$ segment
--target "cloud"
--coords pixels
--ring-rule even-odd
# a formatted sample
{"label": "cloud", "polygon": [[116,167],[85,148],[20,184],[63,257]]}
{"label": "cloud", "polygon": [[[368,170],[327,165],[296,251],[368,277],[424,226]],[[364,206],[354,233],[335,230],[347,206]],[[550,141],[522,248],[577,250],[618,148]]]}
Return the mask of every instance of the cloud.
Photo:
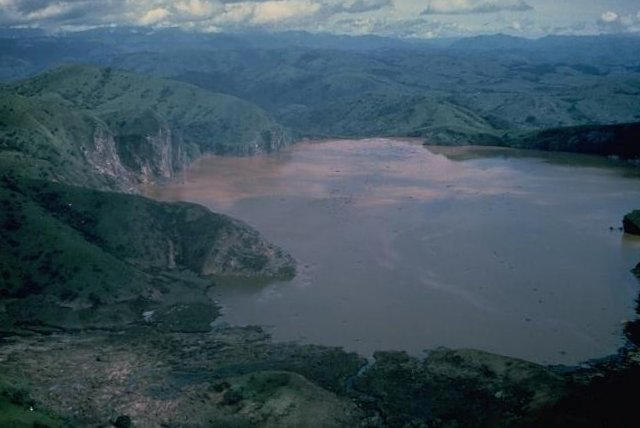
{"label": "cloud", "polygon": [[597,22],[597,27],[600,33],[604,32],[607,33],[636,33],[640,32],[640,12],[636,13],[623,13],[609,10],[602,13]]}
{"label": "cloud", "polygon": [[340,2],[335,5],[337,6],[334,10],[337,12],[353,13],[357,13],[368,12],[378,10],[387,7],[392,6],[393,2],[390,0],[357,0],[353,1]]}
{"label": "cloud", "polygon": [[226,26],[265,26],[269,27],[280,26],[297,20],[301,25],[313,19],[325,21],[338,14],[355,14],[371,12],[387,7],[393,6],[393,0],[0,0],[0,25],[30,25],[44,27],[103,25],[128,25],[163,26],[178,25],[190,27],[213,28],[222,28]]}
{"label": "cloud", "polygon": [[176,2],[175,7],[177,11],[183,14],[200,17],[204,17],[209,16],[213,13],[215,9],[214,5],[210,2],[203,0],[187,0]]}
{"label": "cloud", "polygon": [[103,0],[99,2],[92,0],[0,0],[0,25],[5,26],[25,25],[48,26],[77,22],[83,24],[91,23],[95,24],[104,22],[103,18],[113,17],[112,12],[123,9],[128,0]]}
{"label": "cloud", "polygon": [[607,23],[611,23],[616,21],[619,19],[619,15],[616,13],[612,11],[607,11],[601,14],[601,21]]}
{"label": "cloud", "polygon": [[[0,27],[24,26],[44,28],[49,30],[84,29],[102,26],[146,26],[154,28],[176,26],[195,31],[239,31],[256,29],[325,31],[349,34],[375,34],[400,37],[458,36],[504,32],[530,36],[539,36],[554,32],[569,34],[573,33],[640,32],[640,14],[636,0],[602,0],[599,6],[594,4],[597,0],[573,0],[570,7],[557,0],[0,0]],[[538,13],[522,14],[533,9],[532,4]]]}
{"label": "cloud", "polygon": [[426,9],[421,12],[422,15],[451,15],[495,13],[504,11],[517,12],[521,12],[533,10],[533,7],[523,0],[432,0]]}
{"label": "cloud", "polygon": [[155,8],[150,10],[143,14],[140,18],[138,22],[142,25],[148,25],[157,23],[163,20],[168,17],[170,13],[167,9],[161,8]]}
{"label": "cloud", "polygon": [[273,1],[266,1],[257,3],[253,11],[253,15],[251,21],[256,24],[263,24],[280,22],[296,18],[306,17],[314,14],[320,10],[321,6],[317,3],[307,0],[277,0]]}

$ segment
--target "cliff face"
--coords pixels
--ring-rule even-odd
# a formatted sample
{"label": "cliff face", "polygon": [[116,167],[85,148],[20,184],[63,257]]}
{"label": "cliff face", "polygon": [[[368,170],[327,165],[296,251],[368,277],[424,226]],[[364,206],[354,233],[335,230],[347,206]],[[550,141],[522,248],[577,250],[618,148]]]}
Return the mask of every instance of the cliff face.
{"label": "cliff face", "polygon": [[[134,191],[141,184],[147,184],[173,178],[177,173],[185,168],[202,153],[199,146],[187,143],[180,130],[174,131],[174,127],[147,111],[149,117],[133,120],[138,126],[140,121],[146,122],[144,129],[134,129],[130,126],[115,130],[98,127],[95,132],[92,146],[84,150],[85,158],[97,173],[116,183],[116,189],[127,192]],[[257,133],[253,139],[241,145],[214,145],[210,152],[221,155],[250,155],[277,151],[292,143],[292,138],[283,128],[275,127]]]}
{"label": "cliff face", "polygon": [[174,177],[175,173],[181,170],[188,165],[190,161],[180,139],[174,137],[170,128],[165,124],[157,123],[157,128],[145,134],[114,135],[113,131],[100,125],[96,127],[92,142],[82,146],[82,153],[86,162],[90,166],[92,171],[111,184],[108,188],[134,194],[140,184],[146,184]]}
{"label": "cliff face", "polygon": [[240,153],[242,154],[251,154],[275,152],[293,143],[293,141],[290,135],[283,128],[275,127],[274,128],[263,131],[257,135],[253,145],[247,146],[251,149]]}
{"label": "cliff face", "polygon": [[186,166],[192,160],[187,154],[182,139],[175,135],[170,125],[165,122],[151,111],[147,111],[139,117],[135,117],[127,124],[115,130],[114,140],[117,157],[137,183],[142,183],[146,184],[158,180],[169,179]]}
{"label": "cliff face", "polygon": [[98,174],[110,180],[114,183],[117,183],[117,187],[123,190],[133,190],[134,176],[121,162],[113,135],[110,131],[101,127],[97,127],[94,133],[92,142],[82,147],[82,151],[88,165]]}

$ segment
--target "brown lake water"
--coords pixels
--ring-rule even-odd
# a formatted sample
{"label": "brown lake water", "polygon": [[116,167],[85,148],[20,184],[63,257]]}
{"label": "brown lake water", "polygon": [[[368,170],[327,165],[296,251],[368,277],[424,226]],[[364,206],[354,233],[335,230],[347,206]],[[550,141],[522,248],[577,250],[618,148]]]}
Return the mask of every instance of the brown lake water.
{"label": "brown lake water", "polygon": [[405,350],[416,355],[439,346],[480,349],[543,363],[574,363],[611,354],[624,343],[621,323],[632,318],[640,284],[629,271],[640,259],[640,241],[608,227],[620,225],[623,214],[640,206],[640,179],[625,175],[623,169],[609,167],[613,163],[582,156],[541,154],[503,149],[455,148],[426,148],[416,142],[386,139],[371,139],[300,143],[279,153],[249,157],[206,157],[195,163],[180,180],[148,190],[157,199],[193,201],[245,221],[299,260],[298,274],[293,281],[263,285],[222,282],[211,292],[224,308],[222,321],[237,325],[256,324],[267,326],[275,339],[338,346],[370,356],[376,350]]}

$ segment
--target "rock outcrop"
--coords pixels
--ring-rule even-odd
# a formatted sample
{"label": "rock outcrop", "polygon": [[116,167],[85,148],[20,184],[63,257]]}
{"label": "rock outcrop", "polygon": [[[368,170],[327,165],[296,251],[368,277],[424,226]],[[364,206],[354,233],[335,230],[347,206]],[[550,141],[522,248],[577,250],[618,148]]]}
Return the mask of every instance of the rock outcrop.
{"label": "rock outcrop", "polygon": [[623,217],[623,228],[626,233],[636,235],[640,235],[640,210],[635,210]]}

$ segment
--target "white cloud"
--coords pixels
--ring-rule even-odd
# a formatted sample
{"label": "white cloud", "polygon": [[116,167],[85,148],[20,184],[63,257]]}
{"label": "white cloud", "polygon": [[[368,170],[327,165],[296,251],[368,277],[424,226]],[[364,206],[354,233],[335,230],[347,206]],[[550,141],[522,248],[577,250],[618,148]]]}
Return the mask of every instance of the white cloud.
{"label": "white cloud", "polygon": [[188,0],[176,2],[175,7],[178,12],[198,17],[205,17],[209,16],[213,13],[215,9],[212,3],[208,1],[202,0]]}
{"label": "white cloud", "polygon": [[334,11],[337,13],[343,12],[348,13],[359,13],[373,11],[388,7],[393,6],[393,0],[348,0],[346,1],[340,1],[334,5],[328,4],[327,9]]}
{"label": "white cloud", "polygon": [[257,3],[253,12],[252,22],[259,24],[263,24],[279,22],[292,19],[310,16],[319,11],[321,6],[317,3],[307,0],[277,0],[273,1],[268,1]]}
{"label": "white cloud", "polygon": [[140,25],[148,25],[155,24],[162,21],[170,15],[170,13],[167,9],[159,7],[161,8],[155,8],[148,11],[141,16],[138,21]]}
{"label": "white cloud", "polygon": [[32,20],[36,20],[47,19],[55,17],[60,15],[70,10],[70,6],[68,4],[60,3],[54,3],[48,5],[44,8],[36,10],[26,15],[27,19]]}
{"label": "white cloud", "polygon": [[215,17],[215,21],[220,24],[227,23],[239,23],[247,21],[253,16],[254,9],[254,5],[247,3],[239,3],[237,4],[232,4],[228,5],[224,8],[222,12]]}
{"label": "white cloud", "polygon": [[[0,27],[19,26],[34,26],[52,30],[85,28],[114,25],[176,26],[199,31],[239,31],[250,29],[327,31],[354,34],[373,34],[406,37],[456,36],[502,32],[528,36],[541,36],[551,33],[569,34],[631,32],[640,31],[640,13],[637,0],[570,0],[523,0],[0,0]],[[535,12],[525,13],[532,10],[535,5]]]}
{"label": "white cloud", "polygon": [[616,21],[619,19],[619,15],[616,13],[612,11],[607,11],[601,14],[601,20],[606,23],[611,23]]}

